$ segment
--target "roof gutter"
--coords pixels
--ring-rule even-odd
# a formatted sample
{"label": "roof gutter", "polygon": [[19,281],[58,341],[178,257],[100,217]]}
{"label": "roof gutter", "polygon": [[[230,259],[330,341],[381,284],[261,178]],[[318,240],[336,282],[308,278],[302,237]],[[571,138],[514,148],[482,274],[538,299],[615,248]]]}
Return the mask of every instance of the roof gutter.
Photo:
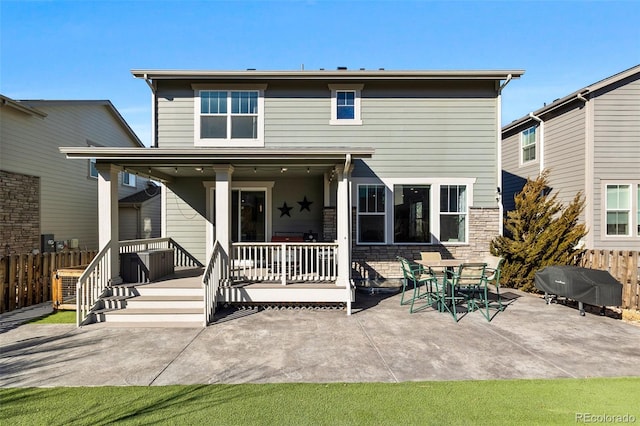
{"label": "roof gutter", "polygon": [[502,91],[508,84],[512,79],[513,77],[511,73],[509,74],[508,74],[505,81],[500,86],[498,90],[498,93],[499,95]]}

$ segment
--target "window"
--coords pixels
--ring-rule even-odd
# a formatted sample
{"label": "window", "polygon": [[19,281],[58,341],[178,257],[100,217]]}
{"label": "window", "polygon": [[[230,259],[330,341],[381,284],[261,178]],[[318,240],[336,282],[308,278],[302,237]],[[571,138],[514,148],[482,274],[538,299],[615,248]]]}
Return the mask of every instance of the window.
{"label": "window", "polygon": [[630,235],[631,197],[631,185],[624,185],[612,184],[606,186],[606,236],[626,236]]}
{"label": "window", "polygon": [[136,185],[136,176],[132,174],[127,172],[123,172],[122,175],[122,184],[125,186],[135,187]]}
{"label": "window", "polygon": [[521,161],[523,163],[534,161],[536,158],[536,127],[532,127],[525,130],[521,133],[521,148],[522,146]]}
{"label": "window", "polygon": [[358,215],[357,234],[359,243],[385,243],[385,212],[386,208],[385,195],[385,185],[358,185],[358,199],[357,203],[358,209]]}
{"label": "window", "polygon": [[329,85],[331,92],[331,116],[330,125],[362,125],[361,114],[361,91],[364,85]]}
{"label": "window", "polygon": [[440,242],[466,242],[466,221],[467,215],[466,186],[458,185],[442,185],[440,189]]}
{"label": "window", "polygon": [[196,146],[215,146],[219,147],[240,146],[263,146],[264,106],[264,89],[250,89],[243,86],[236,89],[197,89],[195,103],[195,120],[194,125]]}
{"label": "window", "polygon": [[89,160],[89,177],[96,178],[98,177],[98,171],[96,167],[96,159],[94,158],[90,159]]}
{"label": "window", "polygon": [[394,243],[431,243],[431,234],[429,225],[430,211],[430,185],[394,185]]}

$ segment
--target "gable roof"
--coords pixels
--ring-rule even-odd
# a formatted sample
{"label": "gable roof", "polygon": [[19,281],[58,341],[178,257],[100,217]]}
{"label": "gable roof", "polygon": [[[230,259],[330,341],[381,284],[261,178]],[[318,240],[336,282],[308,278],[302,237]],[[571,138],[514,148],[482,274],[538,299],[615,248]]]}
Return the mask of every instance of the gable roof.
{"label": "gable roof", "polygon": [[640,65],[635,66],[582,88],[562,98],[556,100],[550,104],[536,110],[531,113],[513,121],[502,128],[502,133],[508,132],[532,120],[530,114],[540,117],[541,116],[577,100],[586,99],[596,92],[607,88],[635,75],[640,75]]}
{"label": "gable roof", "polygon": [[148,200],[160,195],[160,187],[150,182],[147,188],[123,198],[119,200],[119,204],[139,204],[143,203]]}
{"label": "gable roof", "polygon": [[144,147],[144,145],[119,112],[109,100],[14,100],[4,96],[0,95],[1,105],[8,105],[27,113],[36,114],[46,118],[47,114],[37,109],[38,106],[43,107],[56,106],[73,105],[104,106],[108,110],[129,136],[139,147]]}

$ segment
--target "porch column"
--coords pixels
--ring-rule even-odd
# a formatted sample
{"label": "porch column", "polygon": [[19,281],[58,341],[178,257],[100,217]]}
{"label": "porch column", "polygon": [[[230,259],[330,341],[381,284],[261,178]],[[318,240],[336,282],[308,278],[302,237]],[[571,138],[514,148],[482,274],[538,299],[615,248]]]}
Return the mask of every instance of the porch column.
{"label": "porch column", "polygon": [[119,246],[118,193],[118,174],[121,168],[112,164],[97,164],[96,166],[98,173],[98,228],[99,250],[101,250],[109,244],[111,248],[111,255],[109,276],[111,277],[111,284],[118,284],[122,282],[119,272]]}
{"label": "porch column", "polygon": [[[224,253],[230,256],[231,228],[231,198],[233,165],[221,165],[219,166],[214,166],[215,176],[216,180],[215,185],[215,201],[214,228],[215,232],[214,239],[217,239]],[[211,247],[206,247],[208,252],[211,250]]]}
{"label": "porch column", "polygon": [[338,272],[336,285],[345,286],[347,290],[347,314],[351,315],[351,243],[350,232],[351,216],[349,187],[350,179],[350,171],[342,166],[337,168],[337,201],[336,205],[337,227],[338,259]]}

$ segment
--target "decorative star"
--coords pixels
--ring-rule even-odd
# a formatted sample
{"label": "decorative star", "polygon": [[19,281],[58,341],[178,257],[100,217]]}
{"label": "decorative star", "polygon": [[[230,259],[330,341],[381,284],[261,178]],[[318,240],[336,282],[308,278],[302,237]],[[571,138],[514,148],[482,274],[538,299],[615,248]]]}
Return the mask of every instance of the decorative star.
{"label": "decorative star", "polygon": [[286,215],[290,217],[290,210],[294,207],[289,207],[285,201],[283,205],[283,206],[278,208],[281,212],[281,216],[279,217],[282,217]]}
{"label": "decorative star", "polygon": [[303,201],[296,202],[300,205],[300,212],[301,212],[306,209],[308,211],[310,211],[310,206],[313,202],[307,200],[306,195],[303,200]]}

